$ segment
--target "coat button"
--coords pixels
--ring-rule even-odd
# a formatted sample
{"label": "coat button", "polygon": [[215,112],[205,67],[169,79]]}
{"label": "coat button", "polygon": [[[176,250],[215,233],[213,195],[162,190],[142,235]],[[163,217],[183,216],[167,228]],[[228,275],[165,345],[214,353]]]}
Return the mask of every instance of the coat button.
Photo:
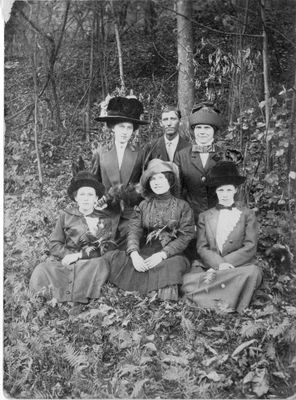
{"label": "coat button", "polygon": [[70,293],[70,291],[66,291],[66,294],[69,295]]}
{"label": "coat button", "polygon": [[206,181],[206,177],[204,176],[202,176],[201,179],[202,182],[205,182]]}

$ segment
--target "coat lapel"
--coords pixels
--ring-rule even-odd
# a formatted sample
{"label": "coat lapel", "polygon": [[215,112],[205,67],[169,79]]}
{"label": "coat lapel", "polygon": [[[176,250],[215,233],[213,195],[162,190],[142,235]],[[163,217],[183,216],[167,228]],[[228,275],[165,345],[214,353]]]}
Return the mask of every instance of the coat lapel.
{"label": "coat lapel", "polygon": [[186,147],[189,147],[190,143],[184,139],[180,136],[179,135],[179,139],[175,154],[182,149]]}
{"label": "coat lapel", "polygon": [[203,175],[205,171],[203,166],[202,163],[200,156],[198,152],[192,152],[191,150],[191,162],[195,167],[196,168],[200,171],[201,171]]}
{"label": "coat lapel", "polygon": [[215,161],[216,155],[216,153],[210,153],[207,161],[205,166],[205,170],[207,171],[217,163],[216,159]]}
{"label": "coat lapel", "polygon": [[164,136],[162,136],[159,140],[159,144],[158,149],[159,155],[158,159],[159,158],[165,161],[169,161],[169,157],[166,148]]}
{"label": "coat lapel", "polygon": [[210,210],[211,212],[209,216],[208,217],[208,224],[210,232],[210,236],[211,234],[214,239],[216,238],[217,225],[218,221],[219,211],[215,208],[214,208]]}
{"label": "coat lapel", "polygon": [[138,151],[129,144],[128,144],[125,150],[124,154],[120,171],[121,181],[122,184],[127,185],[129,181],[135,165],[138,155]]}
{"label": "coat lapel", "polygon": [[107,175],[112,185],[120,184],[120,175],[118,161],[116,149],[114,143],[110,150],[103,153],[104,159],[102,162],[104,166]]}

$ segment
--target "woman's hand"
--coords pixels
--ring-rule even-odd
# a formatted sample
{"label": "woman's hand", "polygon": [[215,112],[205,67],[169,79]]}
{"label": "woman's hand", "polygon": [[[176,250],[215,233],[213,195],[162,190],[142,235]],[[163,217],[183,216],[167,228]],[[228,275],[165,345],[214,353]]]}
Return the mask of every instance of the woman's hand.
{"label": "woman's hand", "polygon": [[165,259],[163,252],[158,252],[149,257],[150,258],[145,259],[145,264],[148,270],[149,269],[153,268],[163,261],[163,259]]}
{"label": "woman's hand", "polygon": [[68,254],[64,256],[64,257],[61,261],[62,265],[67,266],[75,262],[82,257],[82,254],[80,253],[71,253],[73,254]]}
{"label": "woman's hand", "polygon": [[148,269],[145,264],[145,261],[140,255],[137,251],[133,251],[130,255],[134,268],[139,272],[144,272]]}
{"label": "woman's hand", "polygon": [[228,263],[222,263],[220,264],[219,265],[219,270],[226,270],[235,268],[232,264]]}
{"label": "woman's hand", "polygon": [[96,206],[99,208],[101,208],[107,205],[106,198],[106,196],[102,196],[101,198],[97,200]]}

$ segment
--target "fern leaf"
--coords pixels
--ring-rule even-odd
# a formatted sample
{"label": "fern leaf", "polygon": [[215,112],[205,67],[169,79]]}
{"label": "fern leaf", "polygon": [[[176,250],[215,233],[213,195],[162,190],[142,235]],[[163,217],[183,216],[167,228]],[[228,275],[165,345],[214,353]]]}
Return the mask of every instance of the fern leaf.
{"label": "fern leaf", "polygon": [[249,321],[248,322],[243,324],[240,334],[243,336],[241,337],[249,337],[247,338],[253,337],[261,330],[264,328],[263,324],[259,322],[255,322]]}
{"label": "fern leaf", "polygon": [[84,369],[88,367],[88,360],[86,356],[82,354],[71,345],[67,344],[65,352],[63,353],[63,357],[69,362],[70,366],[78,370],[80,370]]}
{"label": "fern leaf", "polygon": [[284,318],[283,322],[277,326],[269,330],[269,335],[270,335],[275,338],[279,336],[282,336],[287,330],[290,326],[290,322],[288,318]]}

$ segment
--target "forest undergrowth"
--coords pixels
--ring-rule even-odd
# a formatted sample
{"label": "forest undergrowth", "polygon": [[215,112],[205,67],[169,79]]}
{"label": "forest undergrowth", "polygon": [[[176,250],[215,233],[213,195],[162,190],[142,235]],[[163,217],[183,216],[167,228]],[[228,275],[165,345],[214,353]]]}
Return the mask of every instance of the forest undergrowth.
{"label": "forest undergrowth", "polygon": [[45,182],[41,196],[34,166],[6,184],[5,204],[4,313],[4,389],[7,396],[15,398],[216,398],[286,398],[295,394],[296,362],[296,274],[294,269],[274,268],[274,262],[264,252],[258,253],[258,262],[264,272],[264,282],[256,294],[251,307],[241,314],[230,313],[223,306],[215,311],[201,310],[183,298],[178,302],[162,302],[154,297],[143,297],[133,293],[123,291],[108,283],[104,286],[101,298],[86,305],[79,315],[69,315],[71,305],[58,303],[47,291],[33,295],[27,286],[34,267],[48,257],[47,242],[59,210],[67,204],[66,189],[71,177],[71,154],[78,154],[80,146],[85,148],[85,143],[73,143],[67,147],[67,154],[55,160],[53,155],[44,169]]}

